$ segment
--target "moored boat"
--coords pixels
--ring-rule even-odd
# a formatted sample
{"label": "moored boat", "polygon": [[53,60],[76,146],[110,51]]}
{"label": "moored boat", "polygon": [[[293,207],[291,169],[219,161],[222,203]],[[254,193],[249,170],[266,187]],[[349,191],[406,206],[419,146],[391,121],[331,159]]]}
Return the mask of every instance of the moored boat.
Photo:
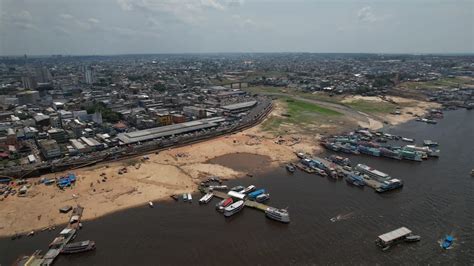
{"label": "moored boat", "polygon": [[231,198],[226,198],[228,199],[224,199],[220,201],[220,202],[216,204],[216,209],[221,212],[223,212],[225,207],[226,207],[233,203],[233,199]]}
{"label": "moored boat", "polygon": [[245,187],[240,185],[233,187],[229,190],[234,191],[238,191],[236,192],[241,191],[244,189],[245,189]]}
{"label": "moored boat", "polygon": [[95,242],[90,240],[86,240],[86,241],[77,242],[65,245],[60,252],[63,254],[71,254],[84,252],[94,250],[95,248]]}
{"label": "moored boat", "polygon": [[199,203],[202,204],[207,204],[213,197],[214,196],[213,193],[209,193],[205,194],[200,200],[199,198]]}
{"label": "moored boat", "polygon": [[431,140],[424,140],[423,145],[426,146],[430,147],[434,147],[438,146],[438,143]]}
{"label": "moored boat", "polygon": [[258,202],[261,203],[266,201],[270,199],[270,194],[266,193],[259,195],[254,199]]}
{"label": "moored boat", "polygon": [[293,173],[295,172],[295,167],[293,165],[289,164],[287,166],[286,164],[286,169],[288,172]]}
{"label": "moored boat", "polygon": [[265,193],[265,189],[260,189],[258,190],[257,190],[248,194],[248,198],[251,200],[257,199],[255,198],[260,195]]}
{"label": "moored boat", "polygon": [[239,200],[224,208],[224,216],[229,217],[239,212],[243,209],[244,205],[244,201],[243,200]]}
{"label": "moored boat", "polygon": [[185,203],[188,199],[187,193],[184,193],[182,196],[184,202],[185,200]]}
{"label": "moored boat", "polygon": [[227,185],[214,185],[212,186],[213,185],[209,186],[209,189],[212,190],[226,190],[228,189]]}
{"label": "moored boat", "polygon": [[192,196],[189,192],[187,195],[187,199],[191,204],[192,200]]}
{"label": "moored boat", "polygon": [[368,176],[372,179],[374,179],[380,182],[386,181],[391,179],[391,177],[387,174],[372,168],[366,165],[362,164],[359,164],[354,168],[358,171]]}
{"label": "moored boat", "polygon": [[421,236],[417,235],[409,235],[405,237],[404,241],[407,242],[417,242],[421,240]]}
{"label": "moored boat", "polygon": [[257,188],[253,185],[251,185],[246,188],[240,191],[240,192],[238,193],[247,194],[255,190]]}
{"label": "moored boat", "polygon": [[382,184],[380,187],[376,188],[376,192],[383,193],[381,192],[386,192],[388,191],[397,189],[403,187],[403,183],[401,180],[397,179],[393,179],[386,181],[382,182]]}
{"label": "moored boat", "polygon": [[284,223],[289,223],[290,221],[290,217],[288,211],[285,209],[279,209],[272,207],[268,207],[265,211],[266,216],[271,219]]}

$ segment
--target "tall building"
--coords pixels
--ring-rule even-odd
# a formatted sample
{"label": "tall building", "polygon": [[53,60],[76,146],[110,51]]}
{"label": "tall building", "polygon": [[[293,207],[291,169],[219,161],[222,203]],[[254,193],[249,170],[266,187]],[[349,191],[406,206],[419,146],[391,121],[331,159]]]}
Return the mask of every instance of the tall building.
{"label": "tall building", "polygon": [[44,67],[39,67],[35,69],[36,74],[36,78],[38,82],[42,83],[46,83],[50,81],[52,78],[51,74],[48,68]]}
{"label": "tall building", "polygon": [[89,84],[93,84],[94,82],[94,76],[93,69],[89,66],[85,67],[84,68],[84,75],[85,83]]}
{"label": "tall building", "polygon": [[29,76],[25,76],[21,78],[22,82],[24,88],[29,89],[35,89],[39,86],[37,86],[36,78],[34,77]]}

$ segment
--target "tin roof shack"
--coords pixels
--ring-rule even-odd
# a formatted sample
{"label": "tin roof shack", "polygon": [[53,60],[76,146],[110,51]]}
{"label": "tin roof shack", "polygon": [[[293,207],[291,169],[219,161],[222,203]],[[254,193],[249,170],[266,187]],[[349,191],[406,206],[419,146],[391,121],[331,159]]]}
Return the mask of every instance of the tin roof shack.
{"label": "tin roof shack", "polygon": [[412,231],[405,227],[401,227],[397,229],[392,231],[378,236],[377,241],[376,239],[376,244],[383,248],[385,250],[389,248],[392,245],[398,242],[402,241],[408,236],[412,234]]}

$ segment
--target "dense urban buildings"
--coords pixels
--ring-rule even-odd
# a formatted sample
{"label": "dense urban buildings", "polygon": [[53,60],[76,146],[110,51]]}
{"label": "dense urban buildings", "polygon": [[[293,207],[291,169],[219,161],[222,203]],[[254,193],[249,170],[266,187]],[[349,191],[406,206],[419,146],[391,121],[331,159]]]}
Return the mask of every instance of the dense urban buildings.
{"label": "dense urban buildings", "polygon": [[[443,77],[472,76],[474,72],[473,58],[469,56],[427,56],[348,54],[236,54],[96,56],[4,57],[0,59],[1,153],[1,169],[66,165],[72,161],[85,162],[123,153],[145,149],[149,150],[226,131],[254,120],[268,107],[270,100],[266,97],[248,94],[244,89],[250,86],[267,86],[296,89],[309,93],[379,95],[405,93],[393,88],[402,82],[418,81],[435,81]],[[457,91],[461,84],[447,90],[425,93],[432,100],[442,101],[465,106],[472,104],[472,90]]]}

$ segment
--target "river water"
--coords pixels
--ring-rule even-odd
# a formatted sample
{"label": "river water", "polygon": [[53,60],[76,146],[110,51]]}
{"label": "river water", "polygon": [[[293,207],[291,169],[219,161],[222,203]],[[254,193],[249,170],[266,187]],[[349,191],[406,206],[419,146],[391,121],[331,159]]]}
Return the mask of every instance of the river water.
{"label": "river water", "polygon": [[[474,178],[469,176],[474,164],[474,111],[459,110],[447,112],[444,118],[436,126],[413,121],[394,128],[390,132],[419,140],[430,139],[440,142],[441,157],[420,163],[362,156],[351,156],[352,163],[364,163],[403,180],[406,186],[401,190],[384,194],[378,194],[368,187],[362,189],[350,186],[342,181],[334,181],[298,171],[294,174],[287,173],[283,167],[266,171],[267,158],[242,154],[218,158],[214,162],[254,174],[254,176],[227,182],[229,186],[254,184],[270,192],[271,198],[267,205],[284,208],[289,207],[291,222],[288,226],[266,219],[263,212],[247,208],[228,220],[214,210],[215,199],[208,205],[200,206],[196,203],[199,195],[195,194],[193,204],[172,201],[155,204],[154,209],[144,206],[118,212],[100,219],[85,223],[76,240],[96,240],[97,248],[94,252],[59,257],[55,265],[214,265],[355,264],[444,264],[474,265]],[[53,232],[43,232],[33,237],[12,241],[8,239],[0,239],[0,265],[9,265],[19,254],[28,254],[37,249],[45,249],[60,229]],[[400,244],[385,252],[375,246],[374,241],[378,235],[388,232],[404,225],[423,238],[421,242]],[[441,250],[438,241],[446,234],[453,234],[456,239],[453,249]]]}

